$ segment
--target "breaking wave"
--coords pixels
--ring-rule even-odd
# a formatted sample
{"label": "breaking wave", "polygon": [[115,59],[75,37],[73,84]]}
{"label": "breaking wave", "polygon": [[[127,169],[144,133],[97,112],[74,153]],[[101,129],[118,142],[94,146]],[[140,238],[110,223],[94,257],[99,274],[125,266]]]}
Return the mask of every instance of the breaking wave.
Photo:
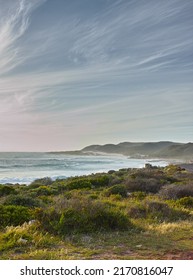
{"label": "breaking wave", "polygon": [[[60,178],[64,178],[72,176],[88,175],[88,174],[100,172],[106,172],[112,169],[117,170],[121,168],[139,168],[144,167],[145,163],[150,162],[144,159],[133,159],[129,158],[119,155],[89,155],[81,156],[57,154],[39,153],[0,153],[0,183],[11,183],[28,184],[34,180],[38,178],[46,177],[50,177],[53,179]],[[153,163],[155,165],[163,166],[167,165],[167,162],[159,160],[154,160]]]}

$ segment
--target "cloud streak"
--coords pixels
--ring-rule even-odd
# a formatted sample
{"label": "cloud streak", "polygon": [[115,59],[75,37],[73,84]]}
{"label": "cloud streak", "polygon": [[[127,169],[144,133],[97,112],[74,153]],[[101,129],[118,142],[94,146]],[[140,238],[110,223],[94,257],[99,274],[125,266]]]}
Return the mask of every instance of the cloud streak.
{"label": "cloud streak", "polygon": [[27,30],[29,25],[29,19],[30,15],[34,9],[38,7],[41,3],[45,2],[44,0],[36,1],[17,0],[15,1],[6,1],[4,8],[1,13],[0,30],[0,73],[2,74],[14,68],[26,59],[19,56],[19,46],[16,45],[18,41],[24,34]]}
{"label": "cloud streak", "polygon": [[[139,129],[143,139],[153,137],[160,127],[164,138],[172,138],[167,129],[164,135],[164,125],[171,126],[173,133],[173,140],[178,141],[185,139],[190,142],[190,121],[193,117],[191,107],[193,100],[192,92],[193,88],[192,78],[193,72],[193,22],[192,18],[193,4],[191,0],[183,2],[179,0],[164,1],[95,1],[89,6],[87,1],[76,1],[64,0],[46,1],[30,0],[0,1],[2,9],[0,13],[0,124],[1,133],[8,133],[8,126],[13,131],[12,135],[20,139],[15,127],[21,131],[25,131],[30,135],[38,133],[40,140],[45,138],[42,132],[49,130],[62,138],[68,133],[81,141],[85,145],[94,142],[95,137],[100,142],[113,142],[129,138],[132,132],[133,138],[139,139]],[[48,145],[54,149],[62,149],[62,141],[52,139]],[[180,133],[183,122],[187,127],[186,133]],[[67,138],[66,143],[72,142]],[[154,129],[156,122],[158,129]],[[81,133],[81,128],[85,134]]]}

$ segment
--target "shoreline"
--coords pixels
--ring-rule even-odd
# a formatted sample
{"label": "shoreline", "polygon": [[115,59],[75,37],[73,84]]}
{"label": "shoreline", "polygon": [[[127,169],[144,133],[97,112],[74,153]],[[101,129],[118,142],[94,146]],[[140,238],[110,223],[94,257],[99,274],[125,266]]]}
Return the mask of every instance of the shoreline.
{"label": "shoreline", "polygon": [[[11,182],[11,177],[9,182],[5,177],[5,181],[0,179],[0,184],[3,185],[28,185],[32,183],[33,181],[41,179],[48,177],[52,179],[54,181],[58,179],[66,179],[76,177],[86,176],[96,174],[104,173],[108,173],[108,172],[113,169],[110,169],[106,171],[100,170],[96,172],[91,172],[83,174],[68,176],[45,176],[41,177],[33,178],[32,177],[30,181],[22,181],[22,179],[18,178],[16,179],[19,179],[14,182]],[[153,161],[153,159],[151,160],[147,160],[149,161],[143,165],[145,166],[142,167],[128,167],[116,169],[115,171],[118,171],[122,169],[140,169],[145,168],[145,167],[146,164],[150,164],[152,167],[156,167],[160,168],[161,167],[165,167],[169,165],[174,165],[178,166],[183,169],[187,170],[189,172],[193,172],[193,163],[180,162],[168,161],[168,164],[164,166],[156,165],[154,165],[155,159]],[[27,177],[24,178],[27,179]]]}
{"label": "shoreline", "polygon": [[59,156],[43,157],[29,156],[29,153],[26,157],[18,155],[18,157],[13,157],[4,158],[0,159],[0,184],[29,184],[35,180],[40,178],[49,177],[54,180],[58,178],[81,176],[96,173],[108,172],[110,170],[118,170],[122,168],[144,168],[146,163],[157,166],[165,166],[171,163],[169,160],[154,158],[143,159],[129,158],[125,156],[121,155],[100,155],[94,156],[84,155],[78,157],[70,156]]}

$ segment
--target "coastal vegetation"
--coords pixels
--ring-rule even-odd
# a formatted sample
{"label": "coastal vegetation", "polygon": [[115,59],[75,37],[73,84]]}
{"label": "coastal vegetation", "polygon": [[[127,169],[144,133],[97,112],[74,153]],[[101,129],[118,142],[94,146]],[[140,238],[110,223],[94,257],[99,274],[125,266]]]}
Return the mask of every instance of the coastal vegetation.
{"label": "coastal vegetation", "polygon": [[10,184],[0,184],[0,259],[193,259],[193,173],[176,165],[169,165],[165,167],[155,167],[148,164],[143,169],[127,168],[116,171],[111,170],[107,173],[100,173],[84,176],[53,180],[49,178],[38,179],[28,185]]}

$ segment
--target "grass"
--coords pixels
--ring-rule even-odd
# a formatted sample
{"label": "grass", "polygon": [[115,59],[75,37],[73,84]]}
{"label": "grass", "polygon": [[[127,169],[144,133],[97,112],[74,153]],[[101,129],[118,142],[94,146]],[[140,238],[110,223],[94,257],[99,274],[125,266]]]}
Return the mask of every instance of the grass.
{"label": "grass", "polygon": [[[8,228],[6,232],[1,235],[0,243],[1,253],[1,259],[168,259],[168,256],[179,257],[179,252],[184,255],[193,250],[192,237],[189,232],[193,232],[193,226],[191,222],[185,222],[167,223],[159,225],[152,225],[144,226],[143,231],[131,231],[104,233],[80,234],[71,235],[61,239],[49,234],[44,234],[39,230],[31,229],[29,233],[29,227],[18,227],[13,232],[13,228]],[[25,244],[19,242],[21,237],[28,240]],[[3,245],[6,240],[7,246]],[[136,223],[140,223],[139,219]]]}
{"label": "grass", "polygon": [[[29,186],[12,185],[12,186],[1,185],[0,203],[2,215],[0,231],[0,259],[57,259],[61,260],[86,259],[193,259],[193,199],[191,189],[193,178],[192,174],[175,166],[169,166],[164,168],[140,169],[126,169],[112,172],[53,181],[48,178],[37,180]],[[180,197],[163,196],[163,191],[168,194],[172,187],[177,195],[180,190]],[[187,189],[189,194],[187,198]]]}

